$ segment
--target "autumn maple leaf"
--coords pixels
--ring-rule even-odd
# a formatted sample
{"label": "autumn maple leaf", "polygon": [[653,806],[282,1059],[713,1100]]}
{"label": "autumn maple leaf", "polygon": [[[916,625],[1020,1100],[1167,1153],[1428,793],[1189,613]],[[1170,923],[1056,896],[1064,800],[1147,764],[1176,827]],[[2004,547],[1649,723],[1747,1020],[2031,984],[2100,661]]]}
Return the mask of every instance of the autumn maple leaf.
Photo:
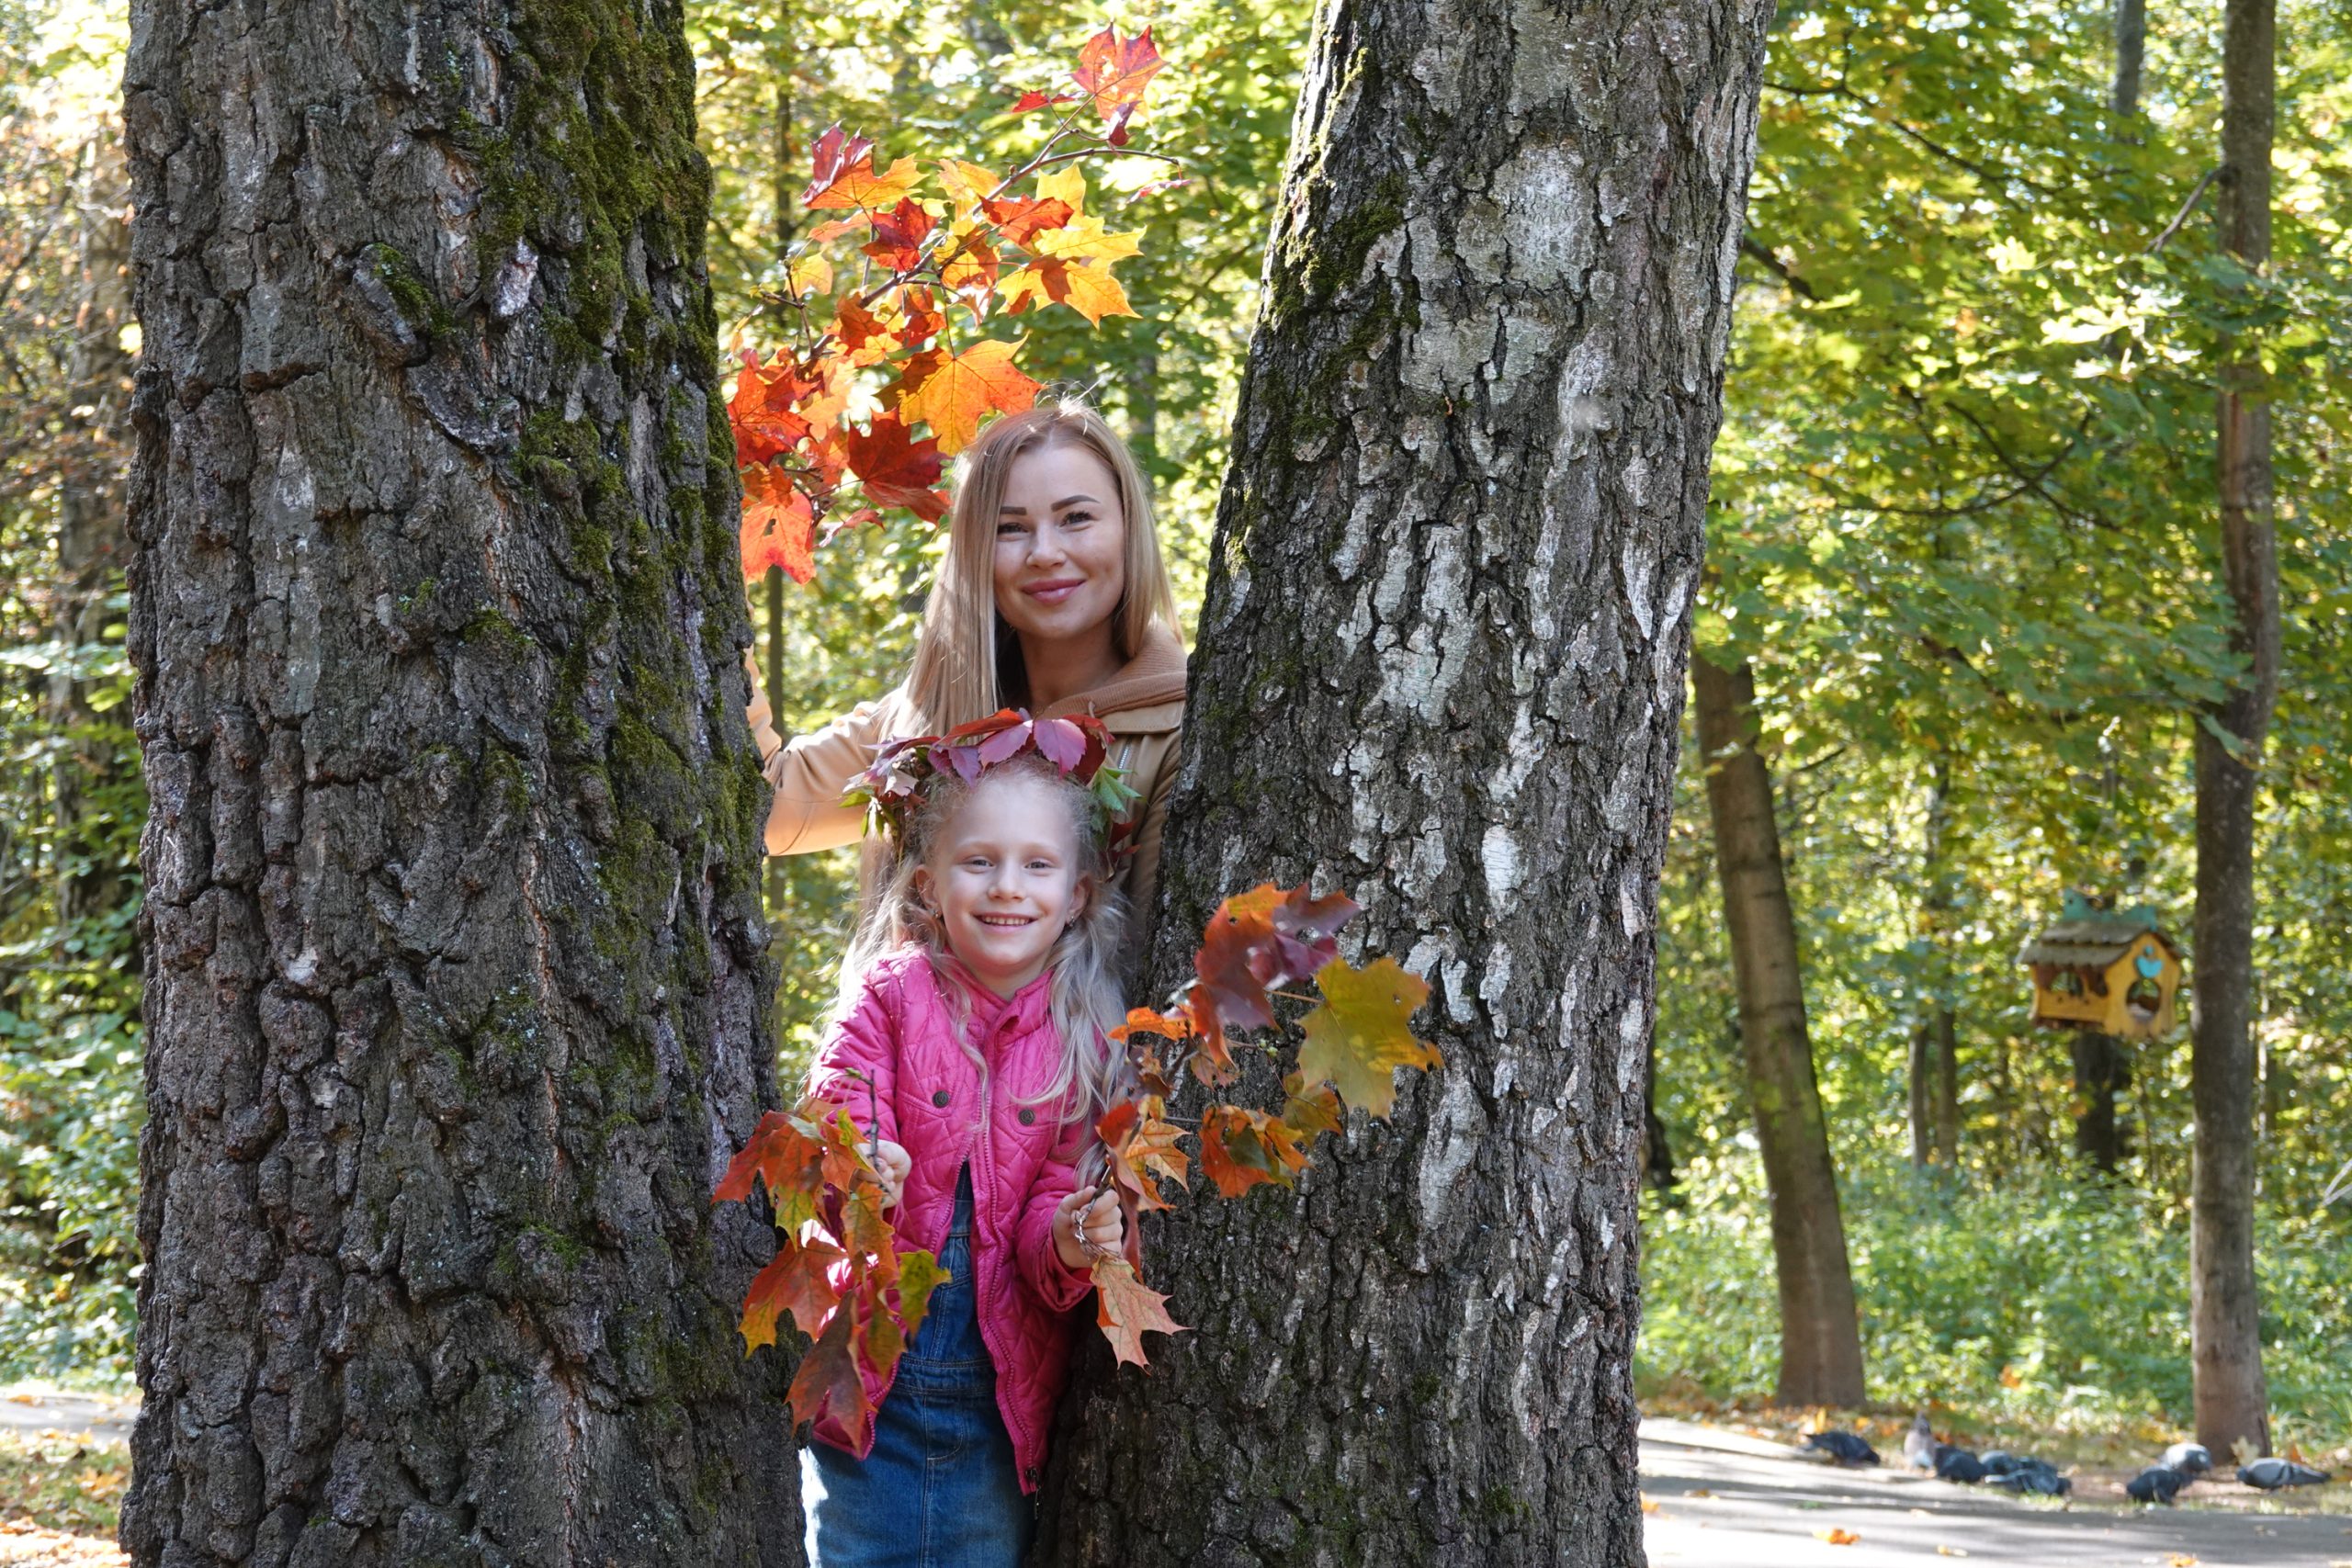
{"label": "autumn maple leaf", "polygon": [[1021,344],[989,340],[978,343],[960,354],[935,353],[919,385],[910,386],[899,407],[903,418],[928,422],[936,436],[941,452],[952,455],[971,444],[983,416],[989,412],[1019,412],[1031,407],[1041,386],[1014,367],[1012,362]]}
{"label": "autumn maple leaf", "polygon": [[1007,112],[1012,115],[1024,114],[1040,108],[1055,107],[1077,101],[1077,95],[1049,94],[1034,90],[1021,94]]}
{"label": "autumn maple leaf", "polygon": [[1165,1308],[1166,1296],[1146,1287],[1131,1265],[1122,1258],[1096,1261],[1091,1269],[1098,1300],[1098,1322],[1114,1351],[1117,1361],[1142,1367],[1148,1364],[1141,1346],[1141,1335],[1146,1331],[1170,1334],[1187,1331],[1169,1315]]}
{"label": "autumn maple leaf", "polygon": [[894,273],[912,272],[921,263],[922,243],[936,226],[936,220],[927,209],[910,198],[901,198],[888,212],[876,212],[873,220],[874,240],[862,247],[863,253],[884,264]]}
{"label": "autumn maple leaf", "polygon": [[876,175],[873,167],[873,144],[865,137],[849,137],[837,123],[820,137],[813,150],[813,180],[803,195],[804,205],[813,209],[855,209],[870,214],[887,211],[907,197],[921,182],[922,175],[914,157],[899,158],[885,174]]}
{"label": "autumn maple leaf", "polygon": [[741,547],[746,581],[756,581],[772,566],[779,568],[794,581],[805,584],[813,578],[813,509],[808,497],[795,487],[789,478],[770,465],[761,464],[745,470],[741,531]]}
{"label": "autumn maple leaf", "polygon": [[1123,126],[1150,81],[1164,64],[1147,27],[1139,36],[1125,40],[1110,27],[1090,39],[1081,50],[1080,69],[1072,73],[1072,81],[1091,95],[1099,117]]}
{"label": "autumn maple leaf", "polygon": [[845,432],[849,471],[857,477],[867,498],[878,505],[906,507],[926,521],[935,522],[946,513],[947,500],[934,489],[944,462],[934,439],[913,440],[906,423],[894,415],[881,415],[873,420],[867,432]]}
{"label": "autumn maple leaf", "polygon": [[741,1327],[748,1350],[775,1343],[775,1325],[780,1313],[789,1313],[800,1332],[815,1337],[841,1299],[831,1279],[832,1266],[847,1260],[847,1254],[819,1235],[801,1242],[786,1235],[774,1258],[754,1279],[746,1294]]}
{"label": "autumn maple leaf", "polygon": [[1045,301],[1069,305],[1097,325],[1105,315],[1136,316],[1121,286],[1105,267],[1049,258],[1026,264],[1002,283],[1006,313],[1016,315]]}
{"label": "autumn maple leaf", "polygon": [[1439,1052],[1412,1036],[1409,1018],[1427,1000],[1429,985],[1385,956],[1359,971],[1337,957],[1317,972],[1315,979],[1325,999],[1304,1017],[1298,1068],[1307,1084],[1329,1080],[1348,1103],[1385,1118],[1395,1103],[1394,1070],[1399,1066],[1430,1067],[1441,1063]]}

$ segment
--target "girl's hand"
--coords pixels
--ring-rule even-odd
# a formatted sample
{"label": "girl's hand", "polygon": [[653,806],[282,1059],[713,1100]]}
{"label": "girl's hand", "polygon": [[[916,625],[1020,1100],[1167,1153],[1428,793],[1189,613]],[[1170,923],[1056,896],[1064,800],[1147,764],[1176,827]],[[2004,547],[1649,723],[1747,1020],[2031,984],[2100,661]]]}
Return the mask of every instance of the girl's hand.
{"label": "girl's hand", "polygon": [[1124,1247],[1125,1224],[1116,1193],[1088,1185],[1071,1192],[1057,1205],[1052,1221],[1052,1233],[1057,1256],[1065,1266],[1075,1272],[1086,1269],[1096,1258],[1120,1255]]}
{"label": "girl's hand", "polygon": [[889,1140],[878,1140],[871,1154],[870,1160],[881,1180],[884,1190],[884,1207],[895,1207],[899,1201],[903,1185],[910,1171],[911,1164],[910,1156],[902,1145]]}

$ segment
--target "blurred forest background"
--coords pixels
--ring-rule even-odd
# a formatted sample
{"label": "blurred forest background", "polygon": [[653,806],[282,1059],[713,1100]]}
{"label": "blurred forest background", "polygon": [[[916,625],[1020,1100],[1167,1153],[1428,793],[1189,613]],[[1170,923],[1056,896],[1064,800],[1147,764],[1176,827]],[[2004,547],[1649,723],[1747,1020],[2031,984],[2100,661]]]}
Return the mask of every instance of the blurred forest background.
{"label": "blurred forest background", "polygon": [[[2177,1428],[2189,1411],[2188,1028],[2127,1051],[2112,1169],[2080,1156],[2070,1036],[2034,1030],[2018,949],[2074,890],[2154,908],[2186,944],[2194,840],[2189,755],[2200,708],[2233,673],[2214,550],[2213,367],[2223,333],[2259,344],[2274,396],[2285,657],[2260,815],[2257,1222],[2266,1362],[2278,1441],[2327,1450],[2352,1434],[2352,3],[2281,0],[2274,265],[2256,278],[2219,254],[2212,224],[2222,6],[2213,0],[2151,6],[2135,82],[2106,0],[1789,1],[1774,27],[1698,627],[1702,651],[1751,668],[1797,923],[1816,1069],[1841,1190],[1873,1401],[2057,1429]],[[143,808],[129,714],[119,508],[131,355],[115,96],[125,21],[117,7],[0,1],[0,1377],[128,1379],[140,1088],[137,839]],[[1186,182],[1123,215],[1148,236],[1121,275],[1140,320],[1033,317],[1025,368],[1103,407],[1149,466],[1188,612],[1196,594],[1308,17],[1301,0],[1173,0],[1109,20],[1152,28],[1171,65],[1154,90],[1148,142],[1184,159]],[[1050,84],[1103,16],[1039,3],[734,0],[688,8],[717,197],[710,254],[723,333],[756,346],[797,234],[810,140],[835,120],[903,152],[1006,159],[1031,133],[1003,114],[1010,92]],[[1778,1352],[1771,1251],[1699,749],[1687,741],[1662,905],[1641,1380],[1657,1399],[1716,1403],[1770,1393]],[[896,680],[938,538],[903,525],[857,531],[820,552],[816,583],[754,585],[761,659],[786,728],[813,725]],[[847,853],[771,863],[783,1051],[797,1060],[830,993],[854,867]],[[1162,172],[1134,159],[1096,175],[1104,211]]]}

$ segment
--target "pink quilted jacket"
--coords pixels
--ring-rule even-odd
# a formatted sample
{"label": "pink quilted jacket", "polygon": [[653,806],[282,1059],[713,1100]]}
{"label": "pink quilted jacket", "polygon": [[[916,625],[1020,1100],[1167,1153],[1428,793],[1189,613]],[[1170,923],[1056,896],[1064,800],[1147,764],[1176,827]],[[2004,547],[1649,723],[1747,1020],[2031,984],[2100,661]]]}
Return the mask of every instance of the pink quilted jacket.
{"label": "pink quilted jacket", "polygon": [[[1035,1491],[1077,1324],[1070,1313],[1091,1290],[1089,1276],[1063,1266],[1051,1241],[1050,1222],[1056,1204],[1077,1187],[1076,1163],[1092,1133],[1081,1125],[1057,1124],[1054,1106],[1018,1107],[1017,1099],[1041,1091],[1059,1066],[1060,1043],[1048,1010],[1048,976],[1041,976],[1006,1001],[979,990],[968,1009],[968,1028],[990,1068],[984,1108],[978,1070],[956,1042],[953,1018],[928,958],[910,951],[875,964],[856,1007],[827,1033],[812,1069],[811,1088],[848,1111],[869,1133],[869,1091],[850,1071],[871,1077],[879,1136],[904,1145],[912,1162],[894,1223],[907,1243],[936,1252],[945,1241],[961,1167],[971,1164],[975,1202],[972,1244],[979,1328],[995,1364],[999,1408],[1013,1446],[1024,1491]],[[865,1458],[872,1443],[855,1446],[831,1418],[817,1424],[813,1436]],[[878,1407],[891,1380],[869,1373],[866,1393]]]}

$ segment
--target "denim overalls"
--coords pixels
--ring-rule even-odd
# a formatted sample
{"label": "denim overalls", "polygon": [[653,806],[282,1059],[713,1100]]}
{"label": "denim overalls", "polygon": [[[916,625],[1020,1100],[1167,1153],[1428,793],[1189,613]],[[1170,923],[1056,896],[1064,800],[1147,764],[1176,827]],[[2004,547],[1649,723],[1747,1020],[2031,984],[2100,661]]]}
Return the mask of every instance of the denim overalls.
{"label": "denim overalls", "polygon": [[1019,1482],[1013,1450],[997,1404],[995,1370],[978,1327],[971,1240],[974,1194],[968,1164],[959,1178],[949,1232],[937,1260],[947,1277],[934,1289],[922,1325],[899,1361],[894,1382],[876,1417],[875,1446],[865,1461],[813,1440],[801,1453],[801,1480],[809,1568],[1018,1568],[1030,1540],[1034,1515]]}

